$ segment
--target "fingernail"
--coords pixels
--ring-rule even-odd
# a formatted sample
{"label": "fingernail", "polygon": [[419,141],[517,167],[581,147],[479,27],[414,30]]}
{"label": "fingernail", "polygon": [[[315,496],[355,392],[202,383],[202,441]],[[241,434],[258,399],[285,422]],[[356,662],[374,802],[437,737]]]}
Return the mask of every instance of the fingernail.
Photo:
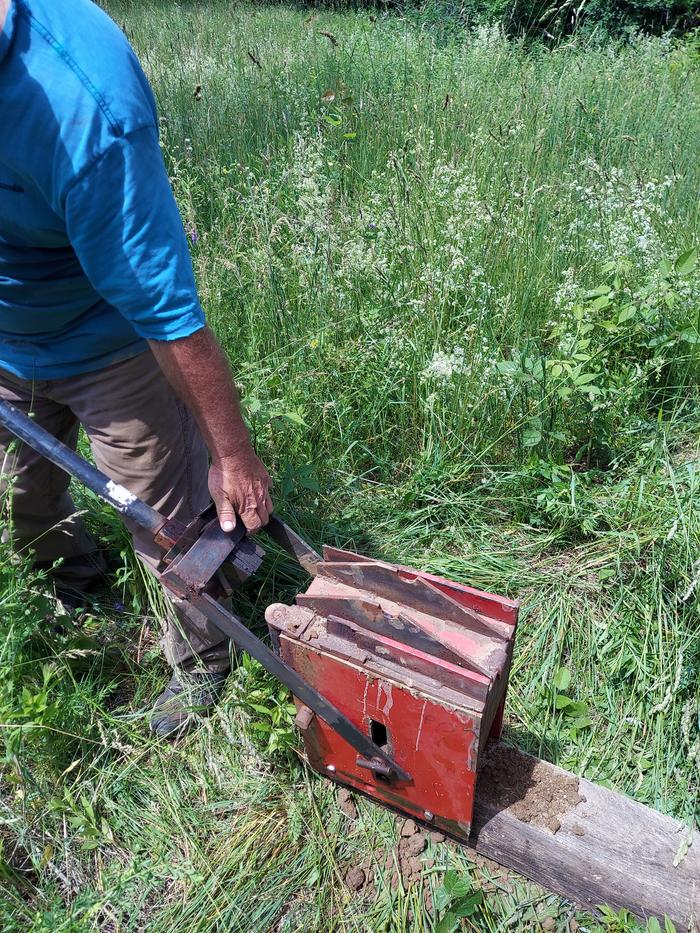
{"label": "fingernail", "polygon": [[233,522],[229,521],[224,521],[222,525],[222,527],[225,532],[229,532],[233,530],[234,526]]}

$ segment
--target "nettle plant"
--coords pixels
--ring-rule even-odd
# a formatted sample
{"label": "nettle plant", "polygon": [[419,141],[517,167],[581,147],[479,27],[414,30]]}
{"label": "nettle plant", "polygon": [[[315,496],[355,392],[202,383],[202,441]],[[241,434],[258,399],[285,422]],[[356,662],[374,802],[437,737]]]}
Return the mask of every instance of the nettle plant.
{"label": "nettle plant", "polygon": [[553,326],[550,338],[555,343],[554,351],[545,364],[554,397],[562,401],[562,411],[575,415],[570,431],[572,441],[586,445],[590,455],[592,445],[611,447],[622,422],[636,409],[662,408],[669,387],[676,389],[691,378],[696,360],[695,346],[700,342],[700,297],[693,279],[697,264],[697,250],[693,248],[682,254],[674,263],[664,259],[657,271],[639,285],[634,283],[635,266],[625,259],[607,263],[603,268],[604,281],[572,306],[571,313]]}
{"label": "nettle plant", "polygon": [[3,632],[0,641],[0,725],[0,774],[7,766],[16,771],[19,751],[29,744],[41,744],[45,737],[44,729],[56,724],[61,715],[54,688],[57,671],[53,663],[42,660],[42,653],[32,653],[32,644],[39,634],[44,619],[52,614],[53,606],[44,589],[44,578],[41,574],[32,570],[28,560],[19,560],[11,553],[9,545],[2,541],[0,545],[0,610],[3,621]]}
{"label": "nettle plant", "polygon": [[638,268],[627,258],[609,262],[602,267],[603,281],[571,304],[549,328],[540,354],[521,352],[498,364],[498,370],[520,388],[522,420],[521,444],[526,448],[560,448],[568,461],[590,467],[606,467],[617,452],[616,441],[629,418],[661,417],[666,399],[678,398],[678,390],[691,385],[698,371],[698,345],[700,341],[700,285],[697,274],[697,248],[683,252],[674,262],[665,259],[656,270],[637,281]]}

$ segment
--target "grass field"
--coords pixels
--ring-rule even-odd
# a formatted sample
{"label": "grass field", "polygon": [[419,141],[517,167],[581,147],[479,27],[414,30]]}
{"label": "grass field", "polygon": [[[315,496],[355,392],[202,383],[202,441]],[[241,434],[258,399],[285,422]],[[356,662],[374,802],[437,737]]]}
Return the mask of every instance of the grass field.
{"label": "grass field", "polygon": [[[699,818],[700,740],[698,602],[700,521],[698,192],[700,188],[700,58],[696,45],[640,38],[629,43],[523,48],[490,30],[458,38],[394,18],[317,13],[277,5],[109,0],[106,6],[127,32],[153,84],[162,116],[162,142],[187,230],[203,303],[237,373],[257,447],[275,477],[277,507],[307,538],[396,559],[523,600],[505,735],[526,749],[692,824]],[[54,634],[47,627],[42,581],[2,550],[0,673],[0,928],[10,931],[425,931],[435,929],[455,890],[473,897],[471,916],[439,928],[477,930],[636,930],[625,915],[592,918],[540,889],[440,845],[427,852],[424,885],[392,890],[384,859],[398,837],[394,817],[360,800],[355,821],[338,812],[335,790],[302,768],[290,724],[288,697],[250,661],[237,667],[220,711],[195,734],[174,747],[155,744],[147,734],[148,703],[169,676],[156,646],[160,604],[134,563],[123,531],[94,500],[82,498],[92,522],[120,565],[110,597]],[[304,576],[276,556],[241,598],[241,611],[260,631],[266,602],[291,599]],[[348,893],[342,875],[368,851],[376,861],[376,897],[366,902]]]}

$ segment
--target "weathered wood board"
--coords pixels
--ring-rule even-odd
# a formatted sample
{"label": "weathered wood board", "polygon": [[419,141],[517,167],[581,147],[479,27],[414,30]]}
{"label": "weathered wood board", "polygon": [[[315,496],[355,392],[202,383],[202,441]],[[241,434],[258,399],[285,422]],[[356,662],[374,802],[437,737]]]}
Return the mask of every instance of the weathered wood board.
{"label": "weathered wood board", "polygon": [[676,867],[673,863],[682,846],[686,826],[621,794],[592,783],[501,743],[494,743],[478,779],[472,842],[477,852],[519,873],[591,911],[604,903],[617,909],[626,908],[642,919],[668,916],[680,931],[700,931],[700,833],[694,831],[685,855]]}
{"label": "weathered wood board", "polygon": [[[700,834],[668,816],[498,741],[479,746],[479,769],[458,743],[474,732],[475,724],[455,726],[459,694],[469,695],[465,684],[459,687],[456,701],[449,692],[454,686],[436,666],[446,646],[459,659],[479,657],[481,641],[473,637],[469,645],[451,644],[443,637],[453,622],[417,610],[410,601],[418,591],[424,609],[436,609],[438,597],[399,576],[399,569],[355,556],[351,562],[337,551],[329,577],[317,576],[307,592],[298,597],[309,617],[301,629],[289,606],[273,605],[265,613],[275,640],[293,648],[285,659],[306,677],[313,676],[317,690],[332,689],[332,701],[341,709],[349,696],[347,716],[366,723],[385,722],[384,737],[414,753],[407,768],[415,775],[410,785],[392,787],[369,779],[351,746],[337,742],[332,730],[312,732],[308,722],[304,735],[309,762],[317,771],[417,821],[424,816],[430,826],[590,911],[603,905],[628,910],[641,919],[669,917],[679,933],[700,933]],[[432,640],[408,657],[416,632],[390,650],[378,642],[387,617],[416,628]],[[412,705],[421,675],[431,679],[426,695],[442,715],[428,731],[432,738],[416,755],[424,717]],[[483,679],[499,669],[503,688],[503,659],[491,669],[486,664],[491,655],[485,650],[477,672],[465,668],[464,675]],[[378,706],[382,679],[397,684],[402,703],[393,696],[388,706]],[[377,701],[369,714],[366,706],[369,682],[377,683]],[[409,603],[393,603],[394,597],[409,599]]]}

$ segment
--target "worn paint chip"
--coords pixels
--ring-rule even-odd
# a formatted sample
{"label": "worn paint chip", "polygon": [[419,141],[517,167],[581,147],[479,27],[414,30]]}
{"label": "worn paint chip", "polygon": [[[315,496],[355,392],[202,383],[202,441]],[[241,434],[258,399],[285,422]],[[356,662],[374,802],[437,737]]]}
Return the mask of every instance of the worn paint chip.
{"label": "worn paint chip", "polygon": [[109,480],[106,485],[106,492],[108,497],[119,506],[125,508],[136,501],[137,497],[124,487]]}

